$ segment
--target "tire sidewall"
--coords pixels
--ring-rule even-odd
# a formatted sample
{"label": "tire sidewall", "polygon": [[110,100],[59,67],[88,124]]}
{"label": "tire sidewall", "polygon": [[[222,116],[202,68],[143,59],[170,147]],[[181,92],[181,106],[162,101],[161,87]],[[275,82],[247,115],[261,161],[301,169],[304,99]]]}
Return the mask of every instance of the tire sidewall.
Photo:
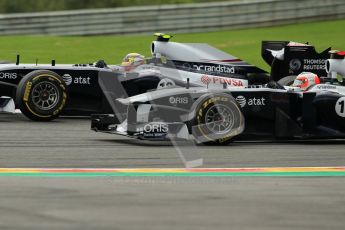
{"label": "tire sidewall", "polygon": [[209,109],[215,105],[220,105],[228,107],[232,111],[233,119],[236,119],[235,116],[241,116],[241,120],[243,117],[242,113],[238,106],[236,101],[230,96],[226,95],[216,95],[212,96],[208,96],[203,99],[196,108],[196,112],[195,117],[193,124],[197,126],[193,131],[195,137],[201,135],[204,139],[209,141],[202,142],[203,144],[210,145],[224,145],[229,144],[232,140],[233,136],[231,131],[223,135],[219,138],[215,139],[209,135],[210,130],[206,128],[203,124],[205,124],[205,117]]}
{"label": "tire sidewall", "polygon": [[[49,121],[54,119],[58,117],[64,108],[66,104],[67,100],[67,92],[65,83],[59,75],[51,71],[41,70],[37,70],[39,71],[34,71],[26,75],[21,81],[18,86],[16,98],[17,104],[22,113],[29,118],[36,121]],[[38,84],[43,82],[48,82],[56,87],[59,97],[58,101],[54,107],[48,110],[43,110],[39,108],[33,103],[32,99],[32,95],[34,87]]]}

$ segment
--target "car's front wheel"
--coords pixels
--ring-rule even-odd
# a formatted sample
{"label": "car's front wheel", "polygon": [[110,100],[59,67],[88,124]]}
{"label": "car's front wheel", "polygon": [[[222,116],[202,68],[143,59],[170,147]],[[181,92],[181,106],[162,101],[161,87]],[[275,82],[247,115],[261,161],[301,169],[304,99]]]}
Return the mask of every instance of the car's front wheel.
{"label": "car's front wheel", "polygon": [[201,142],[206,145],[226,145],[232,142],[233,137],[243,132],[244,128],[244,118],[242,113],[239,107],[234,99],[230,96],[221,94],[222,95],[214,95],[205,97],[196,108],[196,113],[195,118],[193,122],[192,133],[198,142]]}
{"label": "car's front wheel", "polygon": [[30,73],[23,77],[17,88],[16,97],[16,102],[18,107],[24,115],[32,120],[37,121],[49,121],[54,119],[59,116],[66,105],[67,99],[67,91],[65,83],[61,77],[57,74],[51,71],[43,70],[37,70]]}

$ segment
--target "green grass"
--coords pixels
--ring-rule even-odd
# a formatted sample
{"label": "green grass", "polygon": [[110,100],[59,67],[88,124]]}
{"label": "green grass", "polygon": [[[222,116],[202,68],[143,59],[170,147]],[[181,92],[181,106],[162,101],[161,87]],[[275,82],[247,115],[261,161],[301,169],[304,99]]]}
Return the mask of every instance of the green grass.
{"label": "green grass", "polygon": [[[83,37],[66,37],[44,36],[0,36],[0,60],[6,60],[15,61],[16,54],[21,54],[21,61],[27,63],[34,63],[37,57],[40,63],[49,63],[53,58],[59,63],[86,63],[93,62],[99,59],[103,59],[108,63],[115,64],[121,62],[122,57],[131,52],[138,52],[147,55],[151,54],[149,50],[153,36],[145,35],[135,35],[131,36],[105,36]],[[345,20],[337,20],[335,21],[330,21],[298,24],[265,28],[249,29],[226,31],[204,33],[176,34],[172,41],[183,42],[208,43],[226,52],[230,53],[251,63],[259,66],[267,70],[268,68],[261,58],[261,40],[292,40],[302,42],[309,42],[317,47],[317,51],[322,51],[330,46],[334,49],[345,49]]]}

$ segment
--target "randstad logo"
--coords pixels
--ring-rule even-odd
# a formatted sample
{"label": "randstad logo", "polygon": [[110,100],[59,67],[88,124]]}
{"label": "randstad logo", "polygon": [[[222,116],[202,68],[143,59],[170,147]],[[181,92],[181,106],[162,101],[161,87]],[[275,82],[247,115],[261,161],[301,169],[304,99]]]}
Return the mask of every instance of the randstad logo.
{"label": "randstad logo", "polygon": [[224,66],[220,65],[193,65],[193,67],[197,69],[199,71],[212,72],[225,73],[234,74],[235,72],[235,68],[233,67]]}

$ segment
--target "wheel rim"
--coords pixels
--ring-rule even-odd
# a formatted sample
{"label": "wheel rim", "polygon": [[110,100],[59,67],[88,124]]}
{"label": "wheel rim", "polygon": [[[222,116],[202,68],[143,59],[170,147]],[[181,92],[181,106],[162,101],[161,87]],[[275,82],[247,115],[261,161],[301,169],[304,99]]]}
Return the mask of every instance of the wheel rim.
{"label": "wheel rim", "polygon": [[53,108],[58,104],[59,98],[59,93],[58,89],[53,83],[47,82],[41,82],[34,86],[34,87],[32,91],[32,101],[35,106],[41,110],[49,110]]}
{"label": "wheel rim", "polygon": [[212,107],[207,110],[205,117],[205,122],[206,126],[212,133],[217,134],[224,134],[230,131],[234,125],[233,114],[232,110],[226,106],[222,105],[213,105]]}

